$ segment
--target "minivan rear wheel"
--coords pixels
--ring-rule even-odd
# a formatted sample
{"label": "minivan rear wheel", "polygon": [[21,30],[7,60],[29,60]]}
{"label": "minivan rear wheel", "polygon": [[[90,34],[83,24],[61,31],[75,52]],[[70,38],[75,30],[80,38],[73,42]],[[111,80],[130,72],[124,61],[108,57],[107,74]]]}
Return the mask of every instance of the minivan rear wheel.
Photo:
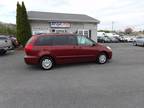
{"label": "minivan rear wheel", "polygon": [[47,70],[53,69],[52,68],[54,64],[53,60],[51,59],[53,58],[47,57],[42,57],[40,61],[40,65],[42,69]]}
{"label": "minivan rear wheel", "polygon": [[99,64],[105,64],[107,61],[107,55],[105,53],[101,53],[98,57],[98,59],[97,60]]}

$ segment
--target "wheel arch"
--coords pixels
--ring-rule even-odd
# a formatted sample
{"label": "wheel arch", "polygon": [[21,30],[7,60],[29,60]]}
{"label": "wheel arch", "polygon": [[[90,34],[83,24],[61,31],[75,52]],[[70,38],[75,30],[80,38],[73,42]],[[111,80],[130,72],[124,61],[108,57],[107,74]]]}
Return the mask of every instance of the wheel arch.
{"label": "wheel arch", "polygon": [[53,55],[47,54],[42,55],[39,59],[39,63],[40,63],[41,59],[45,57],[50,57],[53,61],[54,64],[56,64],[56,60],[55,57],[51,56]]}
{"label": "wheel arch", "polygon": [[108,52],[104,51],[100,51],[99,53],[99,57],[101,53],[102,55],[102,53],[106,54],[106,55],[109,60],[109,57]]}

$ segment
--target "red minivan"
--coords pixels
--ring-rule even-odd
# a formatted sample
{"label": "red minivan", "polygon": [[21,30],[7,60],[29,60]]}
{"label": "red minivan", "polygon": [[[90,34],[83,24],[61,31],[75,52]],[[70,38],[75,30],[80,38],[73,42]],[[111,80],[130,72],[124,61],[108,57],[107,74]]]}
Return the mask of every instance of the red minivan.
{"label": "red minivan", "polygon": [[24,58],[26,64],[32,64],[36,65],[38,64],[40,65],[42,69],[49,70],[56,64],[61,64],[74,63],[83,62],[94,61],[99,63],[102,64],[106,63],[107,61],[108,60],[112,58],[112,51],[110,47],[109,46],[105,46],[101,44],[97,43],[90,39],[84,36],[81,36],[73,34],[42,34],[40,35],[35,35],[30,38],[25,47],[25,51],[26,55]]}

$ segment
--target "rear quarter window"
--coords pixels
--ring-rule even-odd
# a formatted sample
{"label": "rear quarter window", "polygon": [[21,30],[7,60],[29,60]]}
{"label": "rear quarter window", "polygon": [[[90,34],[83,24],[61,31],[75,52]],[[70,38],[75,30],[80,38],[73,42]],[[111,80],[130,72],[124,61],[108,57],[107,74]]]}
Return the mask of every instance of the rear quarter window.
{"label": "rear quarter window", "polygon": [[76,45],[77,44],[77,40],[76,36],[42,36],[38,38],[37,39],[35,43],[35,45],[40,46],[47,46],[58,45],[62,46],[60,45]]}

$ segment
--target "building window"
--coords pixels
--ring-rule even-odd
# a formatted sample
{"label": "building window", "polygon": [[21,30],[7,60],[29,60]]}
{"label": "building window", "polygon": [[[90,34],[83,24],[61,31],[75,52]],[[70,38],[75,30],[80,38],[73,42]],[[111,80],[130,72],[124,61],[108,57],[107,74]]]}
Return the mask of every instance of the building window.
{"label": "building window", "polygon": [[83,36],[79,36],[77,37],[78,39],[78,44],[81,45],[87,45],[85,46],[89,45],[92,46],[93,44],[93,42],[87,38]]}
{"label": "building window", "polygon": [[80,30],[78,30],[78,34],[82,36],[88,37],[89,39],[89,30],[84,30],[86,29],[82,30],[84,29]]}

